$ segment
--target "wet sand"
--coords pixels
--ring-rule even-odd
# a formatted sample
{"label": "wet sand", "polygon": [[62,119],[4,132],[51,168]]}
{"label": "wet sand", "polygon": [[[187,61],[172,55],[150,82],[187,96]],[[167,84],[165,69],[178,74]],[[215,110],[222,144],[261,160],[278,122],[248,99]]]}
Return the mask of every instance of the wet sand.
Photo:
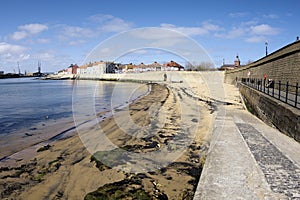
{"label": "wet sand", "polygon": [[[95,148],[89,152],[86,147],[88,139],[92,140],[91,144],[96,143],[95,138],[98,134],[93,134],[94,127],[89,127],[88,131],[91,135],[87,138],[82,138],[85,134],[79,136],[74,128],[68,132],[68,137],[37,146],[31,146],[20,155],[20,159],[7,162],[0,162],[0,190],[2,199],[92,199],[96,197],[110,197],[131,199],[135,198],[158,199],[192,199],[199,180],[202,168],[208,148],[214,115],[214,108],[203,95],[207,88],[197,80],[197,84],[191,83],[194,88],[189,88],[183,83],[173,83],[151,84],[152,89],[149,94],[134,102],[127,108],[117,111],[114,116],[103,120],[99,125],[111,143],[119,148],[108,151]],[[137,129],[130,129],[126,125],[126,119],[143,128]],[[150,155],[150,157],[144,157],[140,160],[131,154]],[[168,155],[167,164],[163,163],[163,155]],[[157,127],[157,121],[164,121]],[[178,143],[171,143],[175,137]],[[186,144],[181,150],[180,143]],[[110,162],[104,164],[103,159]],[[130,152],[124,155],[123,151]],[[160,155],[155,158],[151,155]],[[177,148],[182,151],[176,152]],[[124,119],[118,121],[114,119]]]}

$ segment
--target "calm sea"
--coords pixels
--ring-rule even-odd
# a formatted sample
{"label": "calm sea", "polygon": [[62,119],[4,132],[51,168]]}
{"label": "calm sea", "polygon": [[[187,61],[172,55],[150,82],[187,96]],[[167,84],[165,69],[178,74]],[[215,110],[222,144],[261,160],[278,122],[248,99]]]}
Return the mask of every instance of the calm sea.
{"label": "calm sea", "polygon": [[[76,98],[73,100],[83,107],[93,102],[95,109],[95,113],[91,113],[91,115],[123,105],[147,92],[148,88],[144,85],[133,83],[106,82],[100,81],[86,81],[82,80],[78,81],[66,80],[37,80],[29,78],[21,78],[17,79],[0,79],[0,134],[11,134],[20,129],[25,129],[33,126],[34,124],[43,122],[51,119],[58,120],[62,118],[72,118],[73,111],[72,108],[72,98],[74,98],[73,92],[76,91]],[[94,91],[91,93],[87,93],[87,91]]]}

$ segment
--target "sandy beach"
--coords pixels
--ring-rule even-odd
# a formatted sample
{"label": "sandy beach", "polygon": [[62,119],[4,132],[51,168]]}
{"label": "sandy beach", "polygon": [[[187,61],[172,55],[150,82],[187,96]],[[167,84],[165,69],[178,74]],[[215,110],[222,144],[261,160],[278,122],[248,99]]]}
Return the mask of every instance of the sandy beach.
{"label": "sandy beach", "polygon": [[[95,147],[99,136],[94,127],[88,127],[84,133],[78,135],[76,129],[70,129],[67,137],[46,143],[42,143],[27,148],[19,155],[19,159],[11,159],[5,162],[0,162],[0,183],[1,199],[95,199],[99,197],[109,197],[119,199],[192,199],[200,177],[209,145],[213,124],[217,111],[212,101],[222,101],[217,97],[201,75],[195,74],[184,74],[185,80],[180,82],[164,82],[157,84],[151,83],[151,92],[128,106],[115,112],[113,116],[103,120],[97,125],[105,136],[116,148],[106,149]],[[237,98],[230,103],[239,103]],[[188,84],[185,79],[189,77]],[[137,126],[132,128],[131,124]]]}

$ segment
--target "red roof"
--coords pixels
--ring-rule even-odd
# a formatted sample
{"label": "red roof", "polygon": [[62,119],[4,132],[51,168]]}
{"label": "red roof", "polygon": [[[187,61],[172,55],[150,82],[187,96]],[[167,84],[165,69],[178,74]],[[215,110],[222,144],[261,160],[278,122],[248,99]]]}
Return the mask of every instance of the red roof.
{"label": "red roof", "polygon": [[163,65],[166,65],[164,66],[174,67],[183,68],[183,66],[182,66],[176,62],[175,62],[171,60],[171,61]]}

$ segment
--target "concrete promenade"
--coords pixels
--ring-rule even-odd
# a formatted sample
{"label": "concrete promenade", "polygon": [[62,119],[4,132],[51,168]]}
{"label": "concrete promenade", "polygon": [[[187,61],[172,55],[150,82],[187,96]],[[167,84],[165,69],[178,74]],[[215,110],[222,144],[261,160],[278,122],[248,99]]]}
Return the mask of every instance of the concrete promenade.
{"label": "concrete promenade", "polygon": [[[207,199],[211,200],[218,199],[300,199],[300,144],[277,130],[267,125],[244,109],[241,105],[234,104],[225,106],[219,105],[219,112],[216,118],[209,151],[203,171],[195,194],[194,199]],[[224,88],[226,101],[232,101],[239,95],[237,89],[230,85],[224,84]],[[211,85],[212,90],[219,91],[215,86]]]}

